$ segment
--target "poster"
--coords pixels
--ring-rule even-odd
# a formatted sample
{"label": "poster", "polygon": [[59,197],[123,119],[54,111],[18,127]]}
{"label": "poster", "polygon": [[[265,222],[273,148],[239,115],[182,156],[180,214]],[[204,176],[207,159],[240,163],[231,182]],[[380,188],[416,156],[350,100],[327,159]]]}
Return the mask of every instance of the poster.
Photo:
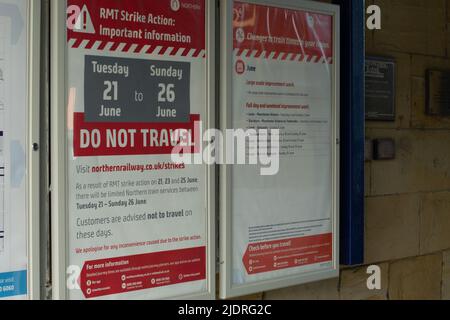
{"label": "poster", "polygon": [[28,233],[27,212],[26,158],[24,148],[27,143],[27,93],[27,58],[27,36],[26,27],[28,2],[24,0],[0,0],[0,7],[0,299],[26,299],[28,295],[27,274],[28,265],[27,248]]}
{"label": "poster", "polygon": [[[334,13],[327,14],[307,9],[293,9],[292,5],[284,7],[281,3],[269,5],[235,1],[233,5],[232,32],[231,98],[232,110],[231,120],[233,128],[279,130],[279,171],[273,175],[261,175],[259,166],[236,166],[231,170],[230,187],[232,195],[229,199],[231,238],[230,242],[231,252],[230,266],[231,272],[231,288],[243,288],[273,281],[272,286],[280,286],[279,280],[311,275],[336,271],[336,193],[336,136],[338,129],[335,122],[337,110],[335,95],[336,81],[334,30]],[[286,281],[287,286],[297,283]],[[265,290],[260,287],[254,292]]]}
{"label": "poster", "polygon": [[145,1],[69,0],[67,6],[68,86],[68,232],[69,268],[80,268],[79,278],[68,288],[70,299],[159,299],[201,294],[208,292],[207,258],[208,244],[207,166],[172,162],[171,155],[174,145],[183,144],[191,154],[199,153],[200,142],[194,131],[207,116],[206,0],[163,0]]}

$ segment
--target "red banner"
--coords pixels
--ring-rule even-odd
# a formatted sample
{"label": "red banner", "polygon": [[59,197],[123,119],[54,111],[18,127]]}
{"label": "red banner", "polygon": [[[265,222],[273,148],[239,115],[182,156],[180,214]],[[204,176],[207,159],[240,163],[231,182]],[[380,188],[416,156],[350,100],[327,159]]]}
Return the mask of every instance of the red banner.
{"label": "red banner", "polygon": [[107,156],[142,155],[167,155],[171,154],[176,146],[181,147],[183,153],[200,153],[201,141],[200,115],[191,115],[189,123],[89,123],[85,122],[83,113],[74,113],[74,157]]}
{"label": "red banner", "polygon": [[332,254],[333,250],[332,243],[332,233],[321,235],[273,241],[260,243],[250,244],[243,258],[243,262],[248,274],[251,275],[267,272],[303,266],[332,261]]}
{"label": "red banner", "polygon": [[195,248],[153,253],[123,257],[98,260],[94,261],[86,262],[82,270],[80,278],[80,286],[83,293],[86,298],[93,298],[136,291],[202,280],[206,279],[206,247]]}
{"label": "red banner", "polygon": [[147,1],[129,0],[125,1],[93,0],[89,1],[81,0],[69,0],[67,8],[67,23],[68,31],[67,38],[72,48],[81,48],[92,49],[95,45],[95,49],[116,51],[163,54],[169,50],[172,55],[179,54],[185,56],[196,56],[204,54],[205,44],[205,0],[159,0]]}
{"label": "red banner", "polygon": [[326,61],[333,57],[333,20],[332,16],[298,10],[294,10],[276,7],[266,6],[239,2],[235,2],[233,20],[234,48],[238,50],[237,56],[245,55],[259,58],[262,54],[266,57],[278,58],[281,54],[284,61],[289,54],[292,61],[297,55],[321,57]]}

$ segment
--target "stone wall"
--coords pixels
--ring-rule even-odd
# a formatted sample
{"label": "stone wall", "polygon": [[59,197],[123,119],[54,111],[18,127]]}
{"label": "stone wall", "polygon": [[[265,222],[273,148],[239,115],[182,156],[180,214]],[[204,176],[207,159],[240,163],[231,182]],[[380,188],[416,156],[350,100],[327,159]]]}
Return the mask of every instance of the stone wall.
{"label": "stone wall", "polygon": [[365,2],[381,6],[383,21],[382,30],[367,32],[366,49],[368,54],[392,57],[397,60],[397,115],[394,123],[367,122],[367,138],[394,138],[397,146],[397,159],[392,161],[374,161],[366,163],[366,264],[375,264],[383,262],[388,263],[387,299],[432,299],[449,298],[449,269],[450,229],[450,117],[426,116],[425,108],[426,84],[425,78],[426,70],[430,68],[450,70],[450,2],[443,0],[376,0]]}

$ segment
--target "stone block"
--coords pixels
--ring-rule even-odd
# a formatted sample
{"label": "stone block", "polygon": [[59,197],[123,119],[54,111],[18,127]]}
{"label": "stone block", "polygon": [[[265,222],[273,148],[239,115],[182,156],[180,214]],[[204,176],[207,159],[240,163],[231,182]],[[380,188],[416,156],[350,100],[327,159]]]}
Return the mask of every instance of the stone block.
{"label": "stone block", "polygon": [[375,197],[366,199],[366,222],[365,245],[365,263],[369,264],[398,259],[418,255],[419,251],[419,219],[420,197],[417,195],[396,195],[394,196]]}
{"label": "stone block", "polygon": [[388,276],[389,264],[387,263],[379,265],[381,272],[381,290],[368,290],[367,281],[370,276],[367,272],[367,266],[357,268],[353,269],[343,270],[341,274],[340,289],[340,297],[344,300],[387,300],[388,290]]}
{"label": "stone block", "polygon": [[264,296],[264,300],[339,300],[339,293],[338,289],[339,285],[339,281],[336,277],[336,279],[332,279],[308,284],[272,291],[266,292]]}
{"label": "stone block", "polygon": [[419,257],[395,262],[391,264],[389,270],[390,274],[389,283],[389,298],[393,300],[439,300],[441,297],[442,260],[442,253],[432,255]]}
{"label": "stone block", "polygon": [[396,159],[387,161],[372,161],[371,179],[372,181],[372,195],[389,195],[406,193],[427,192],[431,192],[450,189],[450,151],[450,135],[448,131],[442,130],[391,130],[367,129],[367,136],[370,138],[393,138],[396,143]]}
{"label": "stone block", "polygon": [[375,4],[379,5],[382,11],[382,29],[374,33],[374,48],[378,50],[385,50],[437,56],[445,56],[447,46],[446,41],[447,37],[446,30],[446,0],[417,0],[413,1],[409,0],[375,0]]}
{"label": "stone block", "polygon": [[438,193],[425,194],[423,197],[420,214],[420,250],[421,254],[425,254],[450,249],[450,192],[442,192]]}

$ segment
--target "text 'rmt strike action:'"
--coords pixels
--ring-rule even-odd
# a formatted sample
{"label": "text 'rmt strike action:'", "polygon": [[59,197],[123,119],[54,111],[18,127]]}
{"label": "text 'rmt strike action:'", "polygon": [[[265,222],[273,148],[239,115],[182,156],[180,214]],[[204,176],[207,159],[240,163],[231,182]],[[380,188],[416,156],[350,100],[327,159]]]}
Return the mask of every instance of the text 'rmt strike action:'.
{"label": "text 'rmt strike action:'", "polygon": [[165,17],[164,15],[159,15],[155,16],[152,14],[145,15],[135,11],[133,12],[129,12],[125,10],[112,9],[100,8],[100,19],[108,19],[117,20],[125,22],[141,23],[155,25],[171,26],[175,26],[175,19]]}

